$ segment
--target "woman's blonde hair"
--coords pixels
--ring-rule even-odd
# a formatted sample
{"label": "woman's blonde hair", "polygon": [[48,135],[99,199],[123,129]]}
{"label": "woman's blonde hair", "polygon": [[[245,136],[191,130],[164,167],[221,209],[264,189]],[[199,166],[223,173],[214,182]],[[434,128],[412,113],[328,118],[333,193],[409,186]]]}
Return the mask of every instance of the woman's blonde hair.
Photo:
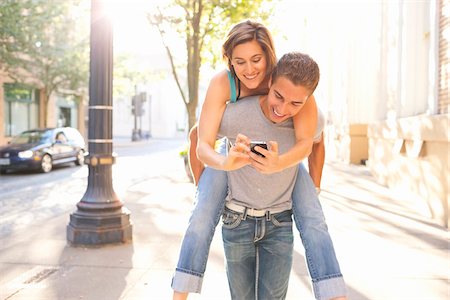
{"label": "woman's blonde hair", "polygon": [[230,30],[222,47],[222,53],[224,58],[228,60],[228,66],[230,71],[235,75],[231,62],[232,54],[235,47],[241,44],[255,40],[258,42],[265,54],[267,64],[266,69],[266,76],[270,75],[275,66],[277,61],[274,47],[272,37],[268,29],[263,25],[254,21],[248,20],[237,24]]}

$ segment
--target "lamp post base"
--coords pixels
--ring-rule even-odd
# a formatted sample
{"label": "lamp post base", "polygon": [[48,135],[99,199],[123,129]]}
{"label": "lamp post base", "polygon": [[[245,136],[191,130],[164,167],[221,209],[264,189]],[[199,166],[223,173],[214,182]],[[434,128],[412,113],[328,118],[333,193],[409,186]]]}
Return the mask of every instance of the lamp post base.
{"label": "lamp post base", "polygon": [[132,240],[132,224],[130,220],[130,212],[125,208],[121,208],[120,210],[111,212],[102,212],[98,211],[94,212],[87,212],[78,210],[70,215],[70,222],[67,226],[67,239],[70,244],[78,246],[92,246],[119,243],[125,243]]}

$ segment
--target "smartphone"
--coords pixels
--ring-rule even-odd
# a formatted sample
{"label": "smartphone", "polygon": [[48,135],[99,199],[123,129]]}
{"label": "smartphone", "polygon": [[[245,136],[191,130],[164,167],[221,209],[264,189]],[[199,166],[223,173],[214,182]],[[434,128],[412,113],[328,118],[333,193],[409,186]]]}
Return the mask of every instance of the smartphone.
{"label": "smartphone", "polygon": [[250,148],[252,152],[263,157],[265,157],[265,156],[253,148],[255,148],[255,146],[258,146],[267,150],[268,149],[267,144],[267,143],[263,141],[251,141]]}

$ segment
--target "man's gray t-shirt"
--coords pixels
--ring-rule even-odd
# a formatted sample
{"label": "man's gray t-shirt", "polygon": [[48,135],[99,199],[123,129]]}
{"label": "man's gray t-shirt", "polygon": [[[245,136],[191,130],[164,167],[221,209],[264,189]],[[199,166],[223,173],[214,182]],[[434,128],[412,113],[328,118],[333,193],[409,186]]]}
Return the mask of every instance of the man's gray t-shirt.
{"label": "man's gray t-shirt", "polygon": [[322,133],[324,129],[325,125],[325,117],[322,111],[318,108],[317,109],[317,125],[315,134],[313,140],[314,143],[319,143],[322,137]]}
{"label": "man's gray t-shirt", "polygon": [[[227,172],[228,176],[228,184],[229,188],[228,192],[227,201],[231,201],[237,204],[256,209],[290,209],[292,205],[291,197],[297,173],[297,166],[292,167],[276,173],[270,174],[262,174],[250,165],[236,170]],[[295,145],[295,136],[292,119],[276,124],[267,119],[262,110],[259,101],[260,96],[252,96],[242,99],[235,103],[229,103],[226,108],[220,125],[219,135],[227,137],[231,143],[235,142],[237,134],[241,133],[253,140],[262,141],[277,141],[279,148],[279,154],[286,152]]]}

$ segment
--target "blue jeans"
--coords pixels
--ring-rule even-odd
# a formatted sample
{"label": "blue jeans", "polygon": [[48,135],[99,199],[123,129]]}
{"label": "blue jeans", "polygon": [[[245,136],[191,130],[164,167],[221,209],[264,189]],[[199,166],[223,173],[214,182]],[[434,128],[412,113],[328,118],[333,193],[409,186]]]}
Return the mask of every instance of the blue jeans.
{"label": "blue jeans", "polygon": [[315,298],[320,300],[331,299],[340,296],[346,296],[346,287],[340,269],[335,252],[332,240],[329,234],[328,229],[321,205],[315,190],[311,177],[302,164],[300,164],[292,196],[293,204],[293,211],[295,222],[301,238],[305,251],[306,260],[312,281]]}
{"label": "blue jeans", "polygon": [[226,259],[227,275],[232,299],[240,300],[245,299],[268,300],[285,299],[287,292],[290,273],[292,265],[293,242],[291,210],[275,214],[257,218],[245,215],[225,208],[223,218],[222,234]]}
{"label": "blue jeans", "polygon": [[[346,288],[335,253],[334,248],[314,186],[310,177],[304,166],[300,164],[292,196],[294,220],[301,237],[305,250],[305,254],[315,296],[319,300],[323,300],[346,295]],[[228,187],[226,172],[206,168],[200,178],[196,196],[196,202],[182,244],[178,264],[172,282],[172,287],[175,291],[200,293],[211,241],[223,210]]]}

